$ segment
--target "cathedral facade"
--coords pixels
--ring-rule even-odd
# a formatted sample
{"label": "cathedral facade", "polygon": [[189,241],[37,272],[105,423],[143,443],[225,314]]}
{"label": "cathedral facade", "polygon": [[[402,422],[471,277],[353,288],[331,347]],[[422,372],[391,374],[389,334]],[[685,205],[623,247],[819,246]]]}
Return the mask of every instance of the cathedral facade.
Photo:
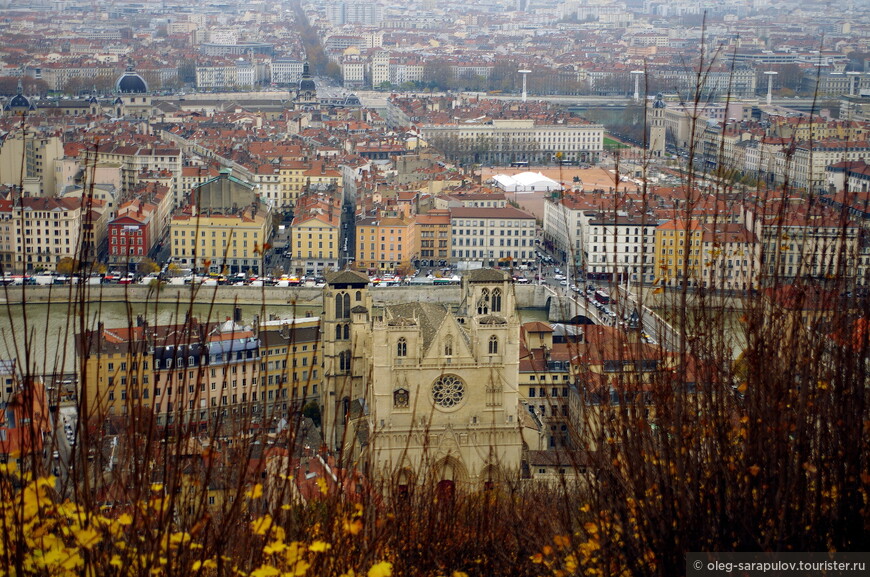
{"label": "cathedral facade", "polygon": [[389,483],[395,488],[429,480],[451,490],[453,486],[480,487],[518,474],[523,446],[518,419],[518,365],[520,333],[510,276],[502,271],[484,269],[468,272],[463,278],[458,308],[434,302],[401,302],[373,311],[366,276],[346,270],[328,276],[324,294],[323,337],[324,380],[322,410],[324,435],[331,447],[353,457],[371,478]]}

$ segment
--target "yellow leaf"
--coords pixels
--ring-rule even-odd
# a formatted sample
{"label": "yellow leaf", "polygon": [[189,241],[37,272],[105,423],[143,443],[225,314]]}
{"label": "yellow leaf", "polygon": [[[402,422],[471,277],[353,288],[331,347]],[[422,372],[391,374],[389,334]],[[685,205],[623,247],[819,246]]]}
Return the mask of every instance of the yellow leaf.
{"label": "yellow leaf", "polygon": [[253,521],[251,525],[254,532],[258,535],[264,535],[268,531],[272,524],[272,519],[270,515],[267,514],[262,517]]}
{"label": "yellow leaf", "polygon": [[163,484],[161,483],[153,483],[150,488],[152,492],[159,492],[163,490]]}
{"label": "yellow leaf", "polygon": [[456,571],[454,571],[452,575],[452,577],[468,577],[468,574],[464,572]]}
{"label": "yellow leaf", "polygon": [[121,525],[128,525],[132,524],[133,519],[132,518],[129,514],[125,513],[124,513],[117,519],[117,523]]}
{"label": "yellow leaf", "polygon": [[261,484],[256,484],[250,491],[246,492],[246,496],[251,497],[249,498],[255,499],[260,498],[263,494],[263,488]]}
{"label": "yellow leaf", "polygon": [[283,551],[287,548],[286,544],[280,541],[275,541],[267,545],[263,549],[264,553],[269,554],[279,553]]}
{"label": "yellow leaf", "polygon": [[316,482],[319,488],[320,488],[320,492],[325,495],[327,492],[327,485],[326,480],[322,477],[317,477]]}
{"label": "yellow leaf", "polygon": [[282,573],[276,568],[268,565],[264,565],[250,573],[250,577],[274,577],[279,575]]}
{"label": "yellow leaf", "polygon": [[367,577],[390,577],[392,574],[392,563],[387,562],[383,561],[372,566],[367,573]]}
{"label": "yellow leaf", "polygon": [[357,535],[362,530],[363,526],[362,522],[358,519],[351,521],[344,521],[344,530],[352,535]]}
{"label": "yellow leaf", "polygon": [[317,541],[313,542],[309,547],[309,550],[313,552],[325,552],[331,548],[331,545],[323,541]]}
{"label": "yellow leaf", "polygon": [[80,529],[73,534],[77,542],[85,549],[90,549],[99,543],[101,540],[99,533],[92,529]]}
{"label": "yellow leaf", "polygon": [[175,532],[170,537],[170,542],[173,546],[182,545],[191,541],[191,537],[189,533],[185,532]]}
{"label": "yellow leaf", "polygon": [[659,294],[663,292],[663,288],[661,287],[659,287],[653,290],[653,294]]}
{"label": "yellow leaf", "polygon": [[565,548],[569,547],[570,543],[569,537],[565,535],[556,535],[553,539],[556,546],[560,548]]}
{"label": "yellow leaf", "polygon": [[598,532],[598,528],[596,524],[591,522],[588,522],[584,524],[584,528],[586,532],[592,535],[596,534]]}
{"label": "yellow leaf", "polygon": [[740,384],[737,388],[738,392],[742,394],[745,393],[748,388],[748,384],[745,382]]}
{"label": "yellow leaf", "polygon": [[123,567],[123,563],[119,555],[113,555],[111,561],[110,560],[110,565],[115,566],[120,568]]}
{"label": "yellow leaf", "polygon": [[[303,560],[299,560],[294,566],[294,570],[293,575],[298,576],[304,576],[307,572],[310,566],[308,562]],[[286,572],[284,575],[287,576]]]}

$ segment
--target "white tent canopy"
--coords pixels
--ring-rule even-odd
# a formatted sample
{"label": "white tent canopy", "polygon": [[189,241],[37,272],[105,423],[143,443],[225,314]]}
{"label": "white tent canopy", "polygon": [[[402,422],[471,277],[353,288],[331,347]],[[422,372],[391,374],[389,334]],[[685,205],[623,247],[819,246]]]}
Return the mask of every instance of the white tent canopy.
{"label": "white tent canopy", "polygon": [[492,179],[495,185],[507,192],[519,193],[544,192],[562,190],[562,186],[554,180],[549,178],[538,172],[525,172],[512,175],[503,174],[495,175]]}

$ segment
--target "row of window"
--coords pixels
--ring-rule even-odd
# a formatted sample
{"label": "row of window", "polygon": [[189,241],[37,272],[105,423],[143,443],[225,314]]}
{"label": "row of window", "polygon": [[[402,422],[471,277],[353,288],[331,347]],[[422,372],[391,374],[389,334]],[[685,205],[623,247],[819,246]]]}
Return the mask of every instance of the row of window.
{"label": "row of window", "polygon": [[[567,398],[569,394],[569,388],[565,387],[559,388],[552,386],[549,397],[554,398],[562,397]],[[542,387],[536,389],[536,387],[530,387],[528,397],[533,398],[537,396],[541,398],[546,398],[547,396],[546,388]]]}
{"label": "row of window", "polygon": [[[397,340],[396,347],[396,357],[407,357],[408,345],[407,340],[405,337],[401,337]],[[494,355],[499,353],[499,339],[495,335],[491,335],[488,341],[487,354]],[[444,352],[444,356],[452,356],[453,352],[453,345],[451,340],[449,340],[445,343]]]}

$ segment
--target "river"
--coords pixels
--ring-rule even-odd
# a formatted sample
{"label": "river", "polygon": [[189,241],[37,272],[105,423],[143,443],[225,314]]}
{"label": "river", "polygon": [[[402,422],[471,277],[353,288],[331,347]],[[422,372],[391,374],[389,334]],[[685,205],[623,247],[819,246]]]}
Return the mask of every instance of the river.
{"label": "river", "polygon": [[[234,306],[230,304],[195,304],[191,307],[173,302],[155,303],[94,302],[87,305],[83,315],[66,303],[0,304],[0,359],[18,359],[19,366],[28,365],[32,374],[70,373],[75,371],[75,334],[81,332],[82,321],[86,329],[95,329],[100,320],[107,327],[119,328],[135,325],[139,314],[152,326],[184,321],[188,309],[201,322],[226,320],[233,317]],[[321,304],[311,305],[248,304],[240,306],[243,324],[251,324],[256,315],[265,320],[278,318],[283,319],[321,315]],[[542,309],[520,309],[521,322],[547,321],[547,311]]]}

